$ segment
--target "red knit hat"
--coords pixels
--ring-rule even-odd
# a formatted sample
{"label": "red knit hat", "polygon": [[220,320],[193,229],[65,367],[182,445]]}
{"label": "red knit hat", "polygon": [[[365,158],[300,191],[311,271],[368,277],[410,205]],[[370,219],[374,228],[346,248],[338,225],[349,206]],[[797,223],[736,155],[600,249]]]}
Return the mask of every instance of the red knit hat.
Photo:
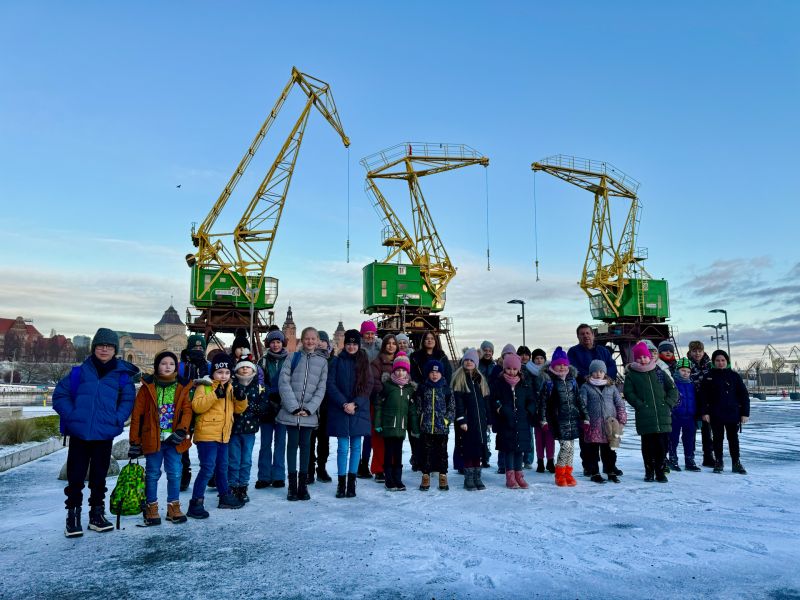
{"label": "red knit hat", "polygon": [[410,372],[410,362],[405,352],[399,351],[393,361],[392,366],[392,372],[400,368],[404,369],[408,372]]}
{"label": "red knit hat", "polygon": [[643,342],[640,342],[633,346],[632,350],[633,360],[637,362],[640,358],[645,356],[649,358],[651,357],[650,351],[647,345]]}

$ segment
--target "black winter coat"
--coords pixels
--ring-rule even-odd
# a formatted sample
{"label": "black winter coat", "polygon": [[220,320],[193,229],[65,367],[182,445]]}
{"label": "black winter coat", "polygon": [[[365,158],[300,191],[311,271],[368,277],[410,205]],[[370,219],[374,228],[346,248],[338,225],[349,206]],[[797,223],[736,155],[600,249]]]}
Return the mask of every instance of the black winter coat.
{"label": "black winter coat", "polygon": [[497,449],[504,452],[529,452],[532,447],[531,426],[536,413],[536,394],[530,378],[520,377],[520,382],[513,388],[506,382],[504,377],[500,376],[496,378],[491,387],[492,402],[495,412],[495,427],[497,431]]}
{"label": "black winter coat", "polygon": [[588,420],[588,415],[584,401],[580,396],[576,378],[577,371],[570,365],[570,370],[565,380],[560,379],[545,368],[540,371],[538,397],[537,418],[540,422],[546,421],[555,439],[562,440],[573,440],[579,438],[579,432],[584,421]]}
{"label": "black winter coat", "polygon": [[444,369],[443,375],[446,382],[449,384],[452,378],[452,367],[446,355],[443,351],[434,349],[432,356],[427,354],[423,348],[412,353],[410,357],[411,369],[411,379],[419,385],[423,383],[426,378],[424,374],[424,368],[428,360],[434,359],[442,362]]}
{"label": "black winter coat", "polygon": [[[456,413],[455,430],[458,434],[462,455],[468,457],[483,457],[483,447],[487,442],[487,402],[489,398],[484,396],[479,385],[470,378],[467,378],[468,391],[454,393],[456,405]],[[461,424],[466,424],[468,429],[465,433],[460,428]]]}
{"label": "black winter coat", "polygon": [[234,415],[232,434],[253,434],[259,431],[262,417],[267,411],[268,406],[267,393],[263,386],[259,384],[257,375],[255,375],[249,385],[243,386],[235,375],[232,379],[234,392],[234,397],[238,398],[242,397],[246,398],[248,402],[247,407],[244,412]]}
{"label": "black winter coat", "polygon": [[738,373],[728,368],[723,369],[713,368],[700,381],[699,410],[702,415],[710,415],[711,423],[732,424],[739,423],[741,416],[750,416],[750,401],[747,389]]}

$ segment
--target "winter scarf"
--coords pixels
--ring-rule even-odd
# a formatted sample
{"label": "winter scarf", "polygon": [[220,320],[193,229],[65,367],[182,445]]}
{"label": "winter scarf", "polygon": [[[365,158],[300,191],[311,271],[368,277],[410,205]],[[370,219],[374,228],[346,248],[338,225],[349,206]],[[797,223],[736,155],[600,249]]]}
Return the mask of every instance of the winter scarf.
{"label": "winter scarf", "polygon": [[392,382],[401,387],[406,385],[410,382],[410,377],[409,372],[402,369],[397,369],[392,372],[390,376]]}
{"label": "winter scarf", "polygon": [[552,367],[548,367],[548,371],[554,376],[562,380],[563,381],[565,381],[567,376],[569,373],[569,371],[562,376],[555,372]]}
{"label": "winter scarf", "polygon": [[511,376],[504,372],[503,373],[503,377],[508,384],[512,387],[512,389],[519,383],[520,379],[519,375]]}
{"label": "winter scarf", "polygon": [[108,361],[104,363],[97,358],[93,353],[90,359],[94,365],[98,375],[98,378],[102,378],[109,373],[115,370],[117,366],[117,361],[116,357],[113,357]]}
{"label": "winter scarf", "polygon": [[284,347],[278,352],[274,352],[271,350],[267,350],[267,356],[270,358],[275,360],[284,359],[288,356],[288,352]]}
{"label": "winter scarf", "polygon": [[241,386],[246,387],[251,383],[256,376],[256,372],[248,376],[239,375],[238,372],[235,375],[238,382]]}
{"label": "winter scarf", "polygon": [[154,382],[157,387],[167,387],[175,383],[177,376],[177,370],[168,376],[154,375]]}
{"label": "winter scarf", "polygon": [[643,365],[637,362],[633,362],[629,364],[629,368],[635,371],[645,373],[651,371],[657,367],[656,361],[652,360],[645,365]]}
{"label": "winter scarf", "polygon": [[679,371],[677,369],[673,375],[674,380],[677,381],[684,383],[688,383],[691,382],[691,376],[687,378],[682,377]]}
{"label": "winter scarf", "polygon": [[598,379],[593,378],[589,378],[588,380],[592,385],[600,387],[606,385],[608,381],[604,378]]}

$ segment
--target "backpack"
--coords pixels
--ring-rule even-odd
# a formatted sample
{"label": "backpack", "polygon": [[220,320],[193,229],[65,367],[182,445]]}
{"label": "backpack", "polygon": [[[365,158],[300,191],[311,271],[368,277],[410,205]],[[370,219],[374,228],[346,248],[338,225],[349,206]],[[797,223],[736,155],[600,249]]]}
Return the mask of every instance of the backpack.
{"label": "backpack", "polygon": [[146,501],[145,496],[145,469],[136,461],[129,460],[128,464],[123,467],[119,475],[114,489],[110,497],[110,513],[117,515],[116,528],[120,529],[121,515],[130,516],[140,514]]}

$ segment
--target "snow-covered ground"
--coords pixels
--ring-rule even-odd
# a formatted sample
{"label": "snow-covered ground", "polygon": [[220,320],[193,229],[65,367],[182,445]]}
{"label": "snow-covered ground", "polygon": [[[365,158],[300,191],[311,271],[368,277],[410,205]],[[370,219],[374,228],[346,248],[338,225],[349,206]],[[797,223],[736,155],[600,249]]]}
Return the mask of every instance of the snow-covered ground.
{"label": "snow-covered ground", "polygon": [[[580,478],[576,488],[556,488],[551,476],[527,472],[530,491],[504,490],[502,476],[485,469],[486,492],[464,492],[459,475],[451,476],[451,491],[418,492],[419,476],[406,470],[407,493],[390,493],[374,482],[359,480],[356,499],[335,500],[333,484],[313,484],[311,502],[286,502],[284,490],[252,490],[250,504],[238,511],[219,511],[209,492],[210,519],[146,529],[134,526],[140,517],[124,517],[122,530],[70,540],[63,537],[63,483],[55,478],[67,454],[63,450],[0,475],[0,597],[5,598],[327,598],[775,598],[800,598],[800,502],[800,402],[754,402],[752,418],[742,436],[742,460],[750,475],[726,473],[673,473],[668,484],[644,483],[637,436],[629,425],[619,457],[623,483],[598,485]],[[166,481],[162,476],[160,495],[163,518]],[[335,440],[328,468],[335,475]],[[190,496],[188,491],[180,497],[185,507]]]}

